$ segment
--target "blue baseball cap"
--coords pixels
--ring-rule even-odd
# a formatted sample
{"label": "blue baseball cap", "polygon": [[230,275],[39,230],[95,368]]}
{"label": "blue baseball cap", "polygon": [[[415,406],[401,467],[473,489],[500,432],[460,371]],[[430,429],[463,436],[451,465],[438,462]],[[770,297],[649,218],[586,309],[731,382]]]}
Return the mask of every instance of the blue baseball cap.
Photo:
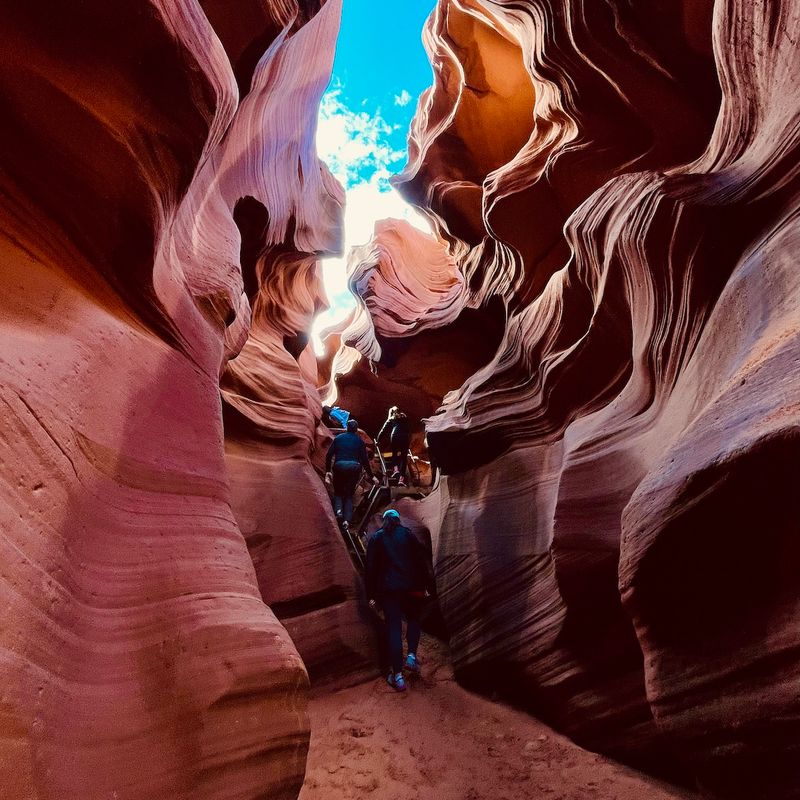
{"label": "blue baseball cap", "polygon": [[388,518],[395,518],[399,520],[400,516],[398,512],[394,509],[389,509],[384,512],[383,517],[384,521]]}

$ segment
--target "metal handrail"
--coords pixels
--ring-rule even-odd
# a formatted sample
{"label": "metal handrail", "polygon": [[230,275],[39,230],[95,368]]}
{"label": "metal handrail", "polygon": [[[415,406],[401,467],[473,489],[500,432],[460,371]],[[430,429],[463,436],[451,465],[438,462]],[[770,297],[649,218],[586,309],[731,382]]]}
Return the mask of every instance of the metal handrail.
{"label": "metal handrail", "polygon": [[368,500],[367,507],[358,526],[358,539],[361,544],[364,534],[375,507],[383,491],[389,489],[388,476],[385,460],[376,441],[376,452],[381,465],[382,479],[380,485],[373,485],[368,496]]}
{"label": "metal handrail", "polygon": [[380,485],[371,485],[366,497],[366,506],[364,500],[359,504],[359,508],[365,507],[360,520],[357,526],[349,528],[347,534],[349,543],[359,567],[363,570],[365,565],[366,548],[363,537],[375,508],[378,503],[383,492],[388,489],[388,478],[385,461],[380,451],[375,448],[381,465],[382,481]]}
{"label": "metal handrail", "polygon": [[387,487],[381,485],[373,486],[368,499],[368,503],[358,528],[358,538],[359,542],[363,542],[362,538],[365,533],[371,517],[381,495]]}
{"label": "metal handrail", "polygon": [[386,486],[388,486],[388,472],[384,457],[380,447],[377,441],[375,441],[376,452],[378,456],[381,466],[382,473],[384,477],[384,481]]}
{"label": "metal handrail", "polygon": [[[376,452],[381,465],[382,479],[380,484],[371,486],[366,498],[366,507],[358,525],[354,527],[348,527],[346,534],[347,541],[359,568],[362,572],[365,568],[366,548],[363,540],[363,536],[376,507],[383,493],[389,491],[388,474],[385,460],[376,443]],[[363,499],[358,508],[364,506]]]}
{"label": "metal handrail", "polygon": [[358,567],[363,571],[365,567],[366,550],[361,543],[359,536],[354,535],[353,531],[348,526],[346,534],[350,545],[350,548],[358,563]]}

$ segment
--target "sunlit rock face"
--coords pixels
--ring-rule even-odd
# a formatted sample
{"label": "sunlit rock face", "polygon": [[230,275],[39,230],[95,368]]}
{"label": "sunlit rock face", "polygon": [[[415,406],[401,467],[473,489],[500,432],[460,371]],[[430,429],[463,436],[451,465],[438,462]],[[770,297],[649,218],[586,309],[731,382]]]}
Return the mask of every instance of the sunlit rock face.
{"label": "sunlit rock face", "polygon": [[327,446],[329,435],[318,427],[321,414],[315,357],[307,340],[313,318],[325,302],[318,267],[318,256],[340,251],[342,191],[316,156],[313,144],[319,100],[329,80],[340,12],[340,2],[329,2],[293,33],[277,53],[260,64],[236,122],[260,145],[255,155],[262,161],[249,170],[254,151],[230,145],[230,164],[222,171],[222,193],[235,200],[232,213],[240,234],[240,257],[245,293],[252,308],[252,320],[240,353],[228,363],[221,382],[232,509],[251,551],[262,596],[286,626],[315,683],[337,680],[352,681],[359,672],[372,667],[372,641],[356,607],[357,577],[338,532],[325,489],[311,459]]}
{"label": "sunlit rock face", "polygon": [[[297,251],[294,244],[264,248],[265,208],[249,197],[237,206],[236,216],[242,230],[243,267],[255,269],[252,321],[248,338],[237,357],[229,362],[221,381],[225,427],[225,445],[234,512],[253,559],[262,596],[286,626],[315,683],[349,682],[374,669],[372,654],[374,644],[357,609],[358,578],[342,543],[319,470],[331,436],[318,426],[321,413],[316,359],[308,343],[308,330],[322,300],[316,255]],[[259,254],[252,265],[245,255],[252,241]]]}
{"label": "sunlit rock face", "polygon": [[[233,512],[241,514],[241,485],[226,470],[218,380],[227,360],[239,353],[244,365],[259,347],[279,365],[288,353],[277,353],[263,319],[278,273],[242,275],[238,203],[249,196],[265,210],[259,247],[278,252],[292,298],[283,303],[285,320],[307,306],[316,281],[311,254],[338,250],[342,190],[315,158],[311,120],[328,78],[341,4],[262,2],[51,3],[6,4],[0,14],[0,90],[5,100],[0,137],[3,268],[0,444],[0,598],[4,622],[0,629],[0,797],[48,800],[295,797],[302,778],[309,734],[305,712],[308,674],[286,631],[263,602],[267,583],[257,574]],[[285,424],[288,438],[313,440],[314,402],[310,413],[293,415]]]}
{"label": "sunlit rock face", "polygon": [[[349,319],[326,342],[330,351],[335,340],[338,345],[330,370],[336,378],[335,393],[338,403],[355,414],[364,429],[375,436],[391,406],[398,404],[411,419],[415,429],[415,450],[422,446],[421,420],[435,412],[447,392],[459,387],[473,373],[491,359],[503,334],[505,313],[501,303],[488,303],[484,308],[471,307],[463,275],[442,239],[419,230],[403,220],[388,219],[376,223],[372,241],[351,250],[348,257],[349,285],[359,304]],[[322,389],[323,395],[334,393],[330,384]]]}
{"label": "sunlit rock face", "polygon": [[[713,791],[750,798],[797,797],[798,775],[799,601],[795,575],[800,546],[797,263],[800,177],[800,8],[779,0],[657,4],[621,2],[442,0],[425,35],[436,83],[421,99],[410,140],[411,159],[398,188],[431,216],[465,280],[458,302],[477,310],[499,301],[509,314],[496,355],[447,397],[427,426],[432,450],[447,475],[438,491],[422,503],[406,507],[432,530],[440,598],[460,679],[507,692],[585,744],[658,769],[696,777]],[[395,288],[385,283],[380,299],[362,295],[374,327],[409,349],[416,337],[383,321]],[[379,355],[377,374],[394,379],[385,341],[375,335],[363,355]],[[414,274],[399,282],[426,307]]]}

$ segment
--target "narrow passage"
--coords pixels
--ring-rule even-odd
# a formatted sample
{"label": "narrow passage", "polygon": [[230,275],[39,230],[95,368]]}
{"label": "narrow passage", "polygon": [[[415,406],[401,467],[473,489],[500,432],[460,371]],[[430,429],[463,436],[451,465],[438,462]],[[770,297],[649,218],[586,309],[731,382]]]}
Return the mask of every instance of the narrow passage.
{"label": "narrow passage", "polygon": [[560,800],[688,800],[696,795],[664,784],[583,749],[526,714],[467,692],[454,681],[445,646],[424,635],[419,654],[424,658],[424,675],[404,694],[396,694],[385,682],[378,680],[312,699],[310,706],[311,739],[306,778],[299,800]]}

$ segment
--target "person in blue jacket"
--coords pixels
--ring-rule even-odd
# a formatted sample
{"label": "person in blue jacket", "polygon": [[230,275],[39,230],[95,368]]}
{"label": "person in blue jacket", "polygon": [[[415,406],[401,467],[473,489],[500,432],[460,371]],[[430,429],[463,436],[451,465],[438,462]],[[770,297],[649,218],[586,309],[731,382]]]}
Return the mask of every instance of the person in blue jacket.
{"label": "person in blue jacket", "polygon": [[357,420],[350,418],[347,422],[347,431],[334,437],[326,456],[326,482],[333,484],[334,502],[334,509],[337,519],[344,528],[348,528],[352,521],[353,511],[353,496],[361,476],[362,469],[366,471],[375,484],[380,482],[373,473],[364,441],[359,437]]}
{"label": "person in blue jacket", "polygon": [[322,421],[326,426],[336,428],[345,428],[350,416],[350,412],[337,406],[322,405]]}
{"label": "person in blue jacket", "polygon": [[[435,590],[428,554],[424,546],[401,522],[399,512],[389,508],[384,514],[382,527],[371,536],[367,545],[365,579],[368,602],[373,611],[379,604],[383,610],[387,632],[391,671],[387,679],[389,685],[398,691],[405,691],[406,685],[403,674],[403,667],[410,672],[420,673],[417,654],[421,631],[420,618],[426,597],[433,595]],[[402,623],[404,616],[407,622],[407,635],[408,655],[403,663]]]}

